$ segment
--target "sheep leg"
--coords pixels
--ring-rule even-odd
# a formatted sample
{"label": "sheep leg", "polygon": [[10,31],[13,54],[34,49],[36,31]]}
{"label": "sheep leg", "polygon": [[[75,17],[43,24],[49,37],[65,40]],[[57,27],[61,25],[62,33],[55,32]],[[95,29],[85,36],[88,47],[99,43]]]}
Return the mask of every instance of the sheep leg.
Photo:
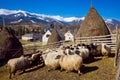
{"label": "sheep leg", "polygon": [[11,72],[11,68],[8,64],[9,75],[9,79],[11,79],[12,73]]}
{"label": "sheep leg", "polygon": [[48,72],[49,72],[53,69],[48,68]]}
{"label": "sheep leg", "polygon": [[69,73],[68,69],[67,71],[66,69],[66,73]]}
{"label": "sheep leg", "polygon": [[25,69],[23,69],[23,73],[25,73]]}
{"label": "sheep leg", "polygon": [[15,77],[15,72],[13,74]]}
{"label": "sheep leg", "polygon": [[9,78],[10,79],[11,79],[12,73],[10,73]]}
{"label": "sheep leg", "polygon": [[61,72],[64,70],[61,68],[60,71]]}
{"label": "sheep leg", "polygon": [[82,73],[81,74],[80,70],[78,70],[78,75],[80,76]]}

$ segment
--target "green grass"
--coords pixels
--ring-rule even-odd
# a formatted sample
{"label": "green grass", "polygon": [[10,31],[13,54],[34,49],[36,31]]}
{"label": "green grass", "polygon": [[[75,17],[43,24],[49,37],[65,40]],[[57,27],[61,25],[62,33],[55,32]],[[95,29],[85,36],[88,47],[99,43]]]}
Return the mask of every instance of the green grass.
{"label": "green grass", "polygon": [[20,38],[20,42],[24,45],[25,44],[29,44],[34,43],[26,40],[21,40]]}

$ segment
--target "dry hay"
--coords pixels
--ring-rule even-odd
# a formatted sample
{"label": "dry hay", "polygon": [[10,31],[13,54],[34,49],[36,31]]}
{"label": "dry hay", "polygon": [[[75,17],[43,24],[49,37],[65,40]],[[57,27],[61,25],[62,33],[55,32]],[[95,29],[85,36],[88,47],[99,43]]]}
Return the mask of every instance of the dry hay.
{"label": "dry hay", "polygon": [[95,9],[96,8],[91,7],[86,17],[85,18],[85,19],[82,23],[76,35],[76,37],[85,37],[94,36],[109,35],[110,33],[110,32],[107,26],[102,18],[99,14]]}
{"label": "dry hay", "polygon": [[22,45],[16,37],[14,33],[14,32],[15,31],[10,28],[5,27],[1,30],[0,35],[1,39],[0,40],[0,58],[3,59],[9,59],[14,57],[18,57],[22,55],[23,53],[23,49]]}
{"label": "dry hay", "polygon": [[[58,42],[62,39],[61,38],[59,34],[56,29],[53,29],[50,37],[49,37],[47,45],[51,44],[52,43]],[[57,46],[55,45],[57,44],[54,44],[50,46],[54,47]]]}

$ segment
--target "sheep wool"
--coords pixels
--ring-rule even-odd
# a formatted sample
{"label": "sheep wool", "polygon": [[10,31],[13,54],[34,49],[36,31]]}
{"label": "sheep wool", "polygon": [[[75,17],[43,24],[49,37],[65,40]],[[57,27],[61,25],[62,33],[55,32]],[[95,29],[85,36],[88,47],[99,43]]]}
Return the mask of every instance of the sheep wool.
{"label": "sheep wool", "polygon": [[102,45],[102,50],[101,48],[102,55],[107,56],[109,55],[111,49],[110,46],[109,46],[104,43],[100,44]]}
{"label": "sheep wool", "polygon": [[42,54],[43,59],[46,66],[47,66],[51,69],[56,69],[61,66],[59,64],[60,55],[64,55],[64,50],[60,49],[56,49],[58,50],[55,50],[45,54]]}
{"label": "sheep wool", "polygon": [[25,71],[25,70],[31,63],[29,59],[27,57],[21,56],[22,57],[11,59],[9,60],[7,64],[7,67],[9,71],[10,76],[9,77],[10,79],[13,73],[14,76],[17,70],[21,70]]}
{"label": "sheep wool", "polygon": [[72,70],[78,71],[78,74],[80,74],[80,69],[82,65],[83,62],[82,57],[76,54],[72,55],[67,55],[61,56],[60,60],[59,61],[59,62],[61,69],[65,69],[67,71],[74,71]]}

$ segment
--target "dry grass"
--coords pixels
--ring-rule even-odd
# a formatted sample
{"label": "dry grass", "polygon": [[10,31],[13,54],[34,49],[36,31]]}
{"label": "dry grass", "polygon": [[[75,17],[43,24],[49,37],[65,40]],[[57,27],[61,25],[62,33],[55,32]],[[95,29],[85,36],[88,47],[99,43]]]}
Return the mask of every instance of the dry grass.
{"label": "dry grass", "polygon": [[[84,64],[84,67],[81,68],[81,72],[84,73],[80,76],[78,76],[76,72],[74,72],[66,73],[65,71],[61,72],[58,70],[54,70],[49,72],[47,71],[47,67],[44,67],[36,66],[32,68],[27,70],[25,73],[21,74],[20,75],[18,71],[17,74],[14,78],[13,76],[13,80],[115,80],[116,70],[117,69],[113,66],[114,62],[114,58],[113,57],[109,58],[97,57],[96,58],[88,63]],[[0,80],[8,80],[8,73],[6,69],[6,66],[2,66],[1,68],[0,66]]]}

